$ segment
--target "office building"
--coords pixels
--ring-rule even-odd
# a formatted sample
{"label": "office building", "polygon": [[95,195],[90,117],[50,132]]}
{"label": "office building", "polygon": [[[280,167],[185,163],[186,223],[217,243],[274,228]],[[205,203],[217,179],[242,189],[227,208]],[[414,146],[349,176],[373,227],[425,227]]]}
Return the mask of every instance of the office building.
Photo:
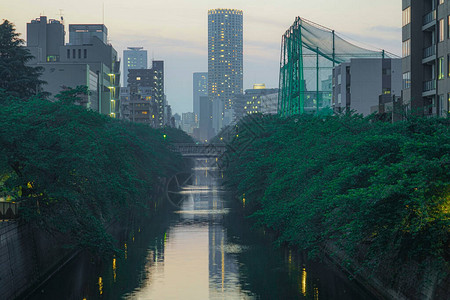
{"label": "office building", "polygon": [[260,96],[260,100],[261,104],[260,103],[261,108],[260,112],[263,114],[278,114],[278,91],[273,93],[265,95]]}
{"label": "office building", "polygon": [[402,0],[402,55],[403,103],[408,106],[412,114],[427,116],[447,116],[450,109],[450,27],[450,5],[448,1],[438,0],[422,0],[418,1]]}
{"label": "office building", "polygon": [[43,88],[52,94],[52,98],[62,90],[70,87],[74,88],[79,85],[87,85],[90,91],[88,99],[82,103],[88,108],[113,117],[119,117],[119,97],[120,63],[115,50],[111,45],[106,43],[107,39],[107,28],[102,24],[85,24],[69,25],[69,44],[64,45],[64,25],[58,20],[48,20],[44,15],[27,24],[27,47],[35,57],[29,65],[43,67],[44,71],[42,77],[47,83]]}
{"label": "office building", "polygon": [[91,43],[93,37],[97,38],[105,44],[108,44],[108,39],[107,41],[108,33],[107,27],[103,24],[69,24],[69,45],[85,45]]}
{"label": "office building", "polygon": [[200,97],[203,96],[207,96],[208,94],[208,73],[206,72],[196,72],[198,73],[193,73],[193,111],[196,119],[196,123],[200,122],[199,121],[200,113]]}
{"label": "office building", "polygon": [[123,82],[122,86],[127,87],[128,71],[130,69],[148,69],[147,58],[147,50],[143,50],[143,47],[127,47],[127,50],[123,50],[123,73],[122,71]]}
{"label": "office building", "polygon": [[232,102],[235,95],[242,94],[243,90],[243,14],[242,10],[230,9],[212,9],[208,11],[208,96],[212,105],[212,125],[215,132],[219,132],[222,127],[226,126],[229,119],[230,113],[226,111],[232,109]]}
{"label": "office building", "polygon": [[42,16],[33,20],[29,23],[27,23],[27,47],[34,59],[29,63],[56,62],[60,61],[60,47],[64,46],[64,41],[65,37],[64,26],[60,21],[53,19],[47,20],[47,16]]}
{"label": "office building", "polygon": [[267,89],[264,84],[254,84],[252,89],[247,89],[244,94],[240,95],[236,95],[234,99],[233,104],[235,115],[236,121],[243,117],[247,115],[253,114],[262,113],[262,107],[261,96],[275,94],[278,92],[278,88]]}
{"label": "office building", "polygon": [[195,119],[195,114],[192,112],[188,112],[186,113],[182,113],[182,117],[181,126],[182,130],[191,135],[193,134],[195,128],[197,127],[197,123]]}
{"label": "office building", "polygon": [[333,83],[332,88],[333,92],[332,99],[332,107],[335,112],[341,112],[350,111],[367,116],[372,113],[379,112],[379,106],[380,96],[385,95],[393,95],[400,96],[402,87],[401,62],[401,58],[384,58],[354,58],[347,62],[343,63],[335,67],[333,71]]}

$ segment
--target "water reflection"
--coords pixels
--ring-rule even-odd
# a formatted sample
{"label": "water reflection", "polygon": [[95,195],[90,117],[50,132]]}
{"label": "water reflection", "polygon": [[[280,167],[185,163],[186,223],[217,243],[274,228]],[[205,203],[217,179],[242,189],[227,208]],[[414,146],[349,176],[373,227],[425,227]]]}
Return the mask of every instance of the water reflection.
{"label": "water reflection", "polygon": [[323,264],[312,262],[296,251],[279,249],[274,251],[273,245],[264,235],[264,231],[259,233],[251,230],[248,222],[240,215],[245,203],[245,194],[241,196],[241,201],[225,201],[229,195],[220,187],[223,174],[217,169],[212,168],[204,161],[198,160],[190,184],[182,189],[182,201],[175,214],[165,214],[160,211],[149,220],[144,218],[137,220],[118,234],[123,256],[103,259],[94,258],[84,253],[72,261],[29,299],[214,299],[374,299],[353,282],[349,282],[345,275]]}
{"label": "water reflection", "polygon": [[[144,279],[139,288],[126,295],[125,299],[251,299],[251,293],[242,289],[239,280],[239,265],[233,254],[238,253],[241,248],[237,245],[227,245],[226,231],[223,225],[223,217],[230,212],[223,198],[223,192],[220,187],[218,168],[207,166],[207,161],[197,160],[194,172],[193,185],[185,186],[180,193],[184,196],[180,209],[175,212],[180,216],[169,228],[166,235],[166,243],[164,247],[155,247],[151,249],[152,259],[148,259],[145,269]],[[156,253],[161,253],[158,261]]]}

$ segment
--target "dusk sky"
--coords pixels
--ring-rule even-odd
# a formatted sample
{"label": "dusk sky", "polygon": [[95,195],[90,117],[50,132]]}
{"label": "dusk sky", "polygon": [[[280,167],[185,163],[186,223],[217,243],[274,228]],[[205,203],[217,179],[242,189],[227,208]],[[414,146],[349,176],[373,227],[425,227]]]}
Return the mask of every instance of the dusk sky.
{"label": "dusk sky", "polygon": [[111,0],[107,1],[87,0],[68,1],[42,0],[21,0],[17,1],[1,1],[0,5],[1,19],[7,19],[15,24],[18,32],[22,34],[22,38],[26,39],[26,23],[42,15],[59,20],[61,10],[68,33],[68,24],[85,23],[103,23],[103,3],[105,8],[104,22],[108,29],[109,39],[121,57],[124,49],[129,46],[143,46],[149,52],[149,59],[165,60],[165,90],[168,102],[176,113],[192,111],[192,72],[207,72],[207,10],[214,8],[229,8],[242,9],[244,13],[244,89],[251,88],[254,83],[265,83],[268,88],[278,87],[281,36],[293,22],[297,15],[333,29],[343,37],[353,41],[358,41],[360,45],[383,49],[398,55],[401,51],[401,1],[383,0],[374,1],[370,0],[284,0],[274,1],[262,0],[228,1],[198,0],[185,1],[177,0],[155,1],[131,0]]}

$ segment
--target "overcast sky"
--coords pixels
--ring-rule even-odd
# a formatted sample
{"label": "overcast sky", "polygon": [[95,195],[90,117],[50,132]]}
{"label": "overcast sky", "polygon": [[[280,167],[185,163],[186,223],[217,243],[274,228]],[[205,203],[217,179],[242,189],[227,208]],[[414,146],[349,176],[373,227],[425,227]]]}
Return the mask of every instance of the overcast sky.
{"label": "overcast sky", "polygon": [[333,29],[343,37],[360,44],[383,49],[398,55],[401,51],[401,1],[385,0],[247,0],[236,1],[196,0],[185,1],[177,0],[154,1],[144,0],[20,0],[12,1],[0,0],[0,18],[9,20],[15,24],[18,32],[22,34],[22,38],[26,39],[26,23],[42,15],[59,20],[61,11],[68,32],[68,24],[83,23],[102,23],[104,6],[104,22],[108,29],[109,39],[122,58],[122,50],[130,46],[142,46],[149,51],[149,59],[165,60],[165,92],[174,112],[182,113],[192,110],[192,72],[207,72],[207,10],[213,8],[235,8],[244,10],[244,89],[251,88],[254,83],[265,83],[268,88],[278,87],[281,36],[293,22],[297,15]]}

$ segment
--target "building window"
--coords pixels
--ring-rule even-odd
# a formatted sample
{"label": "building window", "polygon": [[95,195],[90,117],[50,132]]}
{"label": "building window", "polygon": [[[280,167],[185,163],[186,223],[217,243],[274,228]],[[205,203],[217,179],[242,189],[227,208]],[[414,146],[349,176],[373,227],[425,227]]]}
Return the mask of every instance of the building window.
{"label": "building window", "polygon": [[448,77],[450,77],[450,55],[447,56],[447,61],[448,63],[447,62],[448,70]]}
{"label": "building window", "polygon": [[78,49],[78,58],[81,59],[81,49]]}
{"label": "building window", "polygon": [[67,49],[67,59],[70,59],[70,49]]}
{"label": "building window", "polygon": [[437,41],[441,42],[444,41],[445,32],[444,25],[444,19],[440,19],[439,22],[439,40]]}
{"label": "building window", "polygon": [[444,0],[439,0],[439,5],[444,3]]}
{"label": "building window", "polygon": [[439,80],[444,78],[445,77],[444,72],[444,57],[440,57],[438,60],[438,78]]}
{"label": "building window", "polygon": [[410,39],[409,39],[405,41],[403,41],[402,46],[402,57],[406,57],[410,55]]}
{"label": "building window", "polygon": [[448,93],[447,109],[448,114],[450,114],[450,93]]}
{"label": "building window", "polygon": [[74,58],[75,60],[76,56],[76,49],[73,49],[72,52],[72,58]]}
{"label": "building window", "polygon": [[402,26],[404,26],[410,23],[411,21],[411,7],[409,7],[405,9],[402,12]]}
{"label": "building window", "polygon": [[409,72],[405,72],[407,73],[403,73],[403,89],[409,89],[411,86],[411,73]]}
{"label": "building window", "polygon": [[447,33],[447,37],[450,38],[450,14],[447,19],[448,19],[447,25],[448,23],[447,30],[448,28]]}
{"label": "building window", "polygon": [[87,49],[84,49],[84,57],[86,60],[87,56]]}

